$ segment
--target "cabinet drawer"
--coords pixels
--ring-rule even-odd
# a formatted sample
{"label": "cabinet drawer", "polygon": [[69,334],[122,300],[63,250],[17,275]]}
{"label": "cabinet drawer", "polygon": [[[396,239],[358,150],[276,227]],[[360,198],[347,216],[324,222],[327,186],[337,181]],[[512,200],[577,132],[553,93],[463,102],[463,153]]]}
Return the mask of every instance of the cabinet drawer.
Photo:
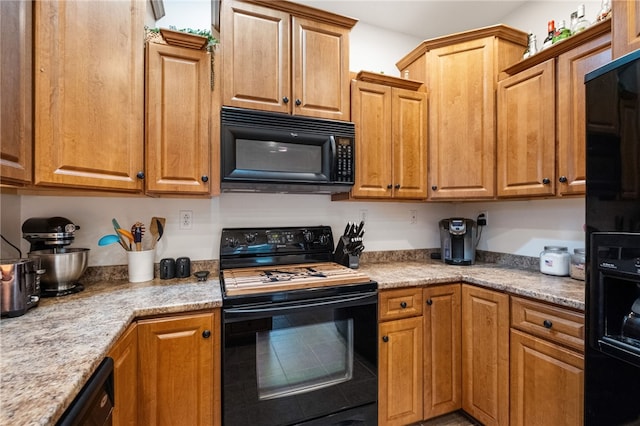
{"label": "cabinet drawer", "polygon": [[422,301],[422,288],[404,288],[395,290],[387,290],[379,293],[379,321],[384,321],[422,315],[423,310]]}
{"label": "cabinet drawer", "polygon": [[512,313],[511,324],[512,327],[531,334],[575,349],[581,352],[584,352],[584,314],[538,302],[512,297],[511,300],[511,309]]}

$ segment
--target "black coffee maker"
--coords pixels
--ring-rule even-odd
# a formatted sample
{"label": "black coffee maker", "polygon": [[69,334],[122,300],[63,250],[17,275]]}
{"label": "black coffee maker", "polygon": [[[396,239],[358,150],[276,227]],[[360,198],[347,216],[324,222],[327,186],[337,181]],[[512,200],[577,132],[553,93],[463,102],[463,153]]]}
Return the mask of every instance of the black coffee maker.
{"label": "black coffee maker", "polygon": [[447,219],[442,219],[439,223],[441,247],[441,257],[444,262],[448,264],[459,265],[471,265],[475,263],[475,249],[477,241],[477,224],[473,219],[459,218],[449,218]]}

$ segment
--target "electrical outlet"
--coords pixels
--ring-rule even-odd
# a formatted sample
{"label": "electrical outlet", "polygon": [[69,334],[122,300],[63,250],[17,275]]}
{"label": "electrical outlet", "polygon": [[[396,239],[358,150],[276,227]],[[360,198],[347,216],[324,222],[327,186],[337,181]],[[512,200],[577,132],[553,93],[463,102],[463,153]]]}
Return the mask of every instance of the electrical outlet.
{"label": "electrical outlet", "polygon": [[479,213],[478,211],[477,221],[479,226],[488,226],[488,211],[480,211]]}
{"label": "electrical outlet", "polygon": [[417,210],[410,210],[410,224],[417,224]]}
{"label": "electrical outlet", "polygon": [[365,209],[361,209],[360,212],[360,219],[362,222],[366,222],[367,216],[367,210]]}
{"label": "electrical outlet", "polygon": [[193,212],[190,210],[180,210],[179,215],[180,220],[179,223],[179,229],[184,230],[191,230],[193,225]]}

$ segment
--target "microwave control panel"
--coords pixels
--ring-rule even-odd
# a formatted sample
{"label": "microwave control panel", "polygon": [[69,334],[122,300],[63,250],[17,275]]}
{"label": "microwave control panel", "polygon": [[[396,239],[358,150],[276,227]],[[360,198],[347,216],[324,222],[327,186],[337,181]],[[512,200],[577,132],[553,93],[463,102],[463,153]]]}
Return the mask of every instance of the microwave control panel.
{"label": "microwave control panel", "polygon": [[336,142],[337,160],[336,173],[335,180],[339,182],[354,183],[354,152],[354,142],[352,138],[338,137]]}

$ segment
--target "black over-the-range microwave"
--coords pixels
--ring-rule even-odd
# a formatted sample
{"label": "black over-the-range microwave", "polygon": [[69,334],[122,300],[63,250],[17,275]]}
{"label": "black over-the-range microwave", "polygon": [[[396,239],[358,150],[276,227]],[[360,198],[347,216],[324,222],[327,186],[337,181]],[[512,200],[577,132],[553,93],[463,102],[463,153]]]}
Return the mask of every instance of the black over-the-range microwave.
{"label": "black over-the-range microwave", "polygon": [[355,172],[355,128],[354,123],[297,116],[229,107],[221,107],[221,190],[226,191],[317,193],[328,193],[347,192],[353,187]]}

